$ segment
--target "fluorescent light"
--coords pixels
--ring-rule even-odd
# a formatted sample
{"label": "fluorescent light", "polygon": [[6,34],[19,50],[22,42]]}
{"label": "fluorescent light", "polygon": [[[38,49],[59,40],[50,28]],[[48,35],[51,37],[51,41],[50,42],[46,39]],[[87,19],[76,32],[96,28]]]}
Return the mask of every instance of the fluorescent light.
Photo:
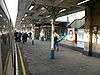
{"label": "fluorescent light", "polygon": [[46,12],[47,11],[43,11],[42,14]]}
{"label": "fluorescent light", "polygon": [[30,24],[31,26],[33,25],[31,24]]}
{"label": "fluorescent light", "polygon": [[5,28],[5,24],[3,27]]}
{"label": "fluorescent light", "polygon": [[25,16],[26,18],[27,14],[25,14]]}
{"label": "fluorescent light", "polygon": [[81,2],[76,5],[80,5],[89,1],[91,0],[85,0]]}
{"label": "fluorescent light", "polygon": [[63,9],[58,12],[60,13],[64,11],[66,11],[66,9]]}
{"label": "fluorescent light", "polygon": [[38,20],[41,21],[41,19]]}
{"label": "fluorescent light", "polygon": [[25,27],[25,25],[22,26]]}
{"label": "fluorescent light", "polygon": [[49,18],[51,16],[49,15],[45,17]]}
{"label": "fluorescent light", "polygon": [[22,21],[19,22],[22,23]]}
{"label": "fluorescent light", "polygon": [[21,19],[24,20],[24,18]]}
{"label": "fluorescent light", "polygon": [[2,17],[2,15],[0,13],[0,17]]}
{"label": "fluorescent light", "polygon": [[44,10],[46,8],[42,7],[41,10]]}
{"label": "fluorescent light", "polygon": [[33,6],[32,6],[28,9],[31,10],[35,7]]}
{"label": "fluorescent light", "polygon": [[58,2],[63,2],[65,0],[61,0]]}

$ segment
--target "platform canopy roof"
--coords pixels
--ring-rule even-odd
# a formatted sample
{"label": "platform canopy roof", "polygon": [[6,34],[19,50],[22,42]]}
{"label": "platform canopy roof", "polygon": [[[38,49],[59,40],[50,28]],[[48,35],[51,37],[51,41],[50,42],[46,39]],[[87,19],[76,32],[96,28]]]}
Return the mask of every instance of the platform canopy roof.
{"label": "platform canopy roof", "polygon": [[9,14],[8,10],[4,1],[5,0],[0,0],[0,31],[7,30],[5,31],[9,30],[10,26],[12,26],[12,23],[11,18]]}
{"label": "platform canopy roof", "polygon": [[19,0],[18,3],[18,13],[16,21],[16,27],[19,28],[17,27],[22,28],[19,26],[28,25],[30,24],[30,26],[32,22],[32,24],[37,23],[37,24],[40,23],[49,23],[52,18],[56,18],[69,14],[79,11],[84,10],[84,7],[76,5],[80,2],[84,0]]}

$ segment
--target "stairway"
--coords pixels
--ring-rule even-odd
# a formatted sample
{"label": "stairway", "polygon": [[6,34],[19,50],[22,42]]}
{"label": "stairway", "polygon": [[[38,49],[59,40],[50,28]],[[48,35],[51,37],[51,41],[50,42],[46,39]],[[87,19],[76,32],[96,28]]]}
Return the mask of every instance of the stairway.
{"label": "stairway", "polygon": [[69,24],[70,27],[78,29],[84,27],[85,23],[85,17],[84,17],[80,19],[75,19],[73,22]]}

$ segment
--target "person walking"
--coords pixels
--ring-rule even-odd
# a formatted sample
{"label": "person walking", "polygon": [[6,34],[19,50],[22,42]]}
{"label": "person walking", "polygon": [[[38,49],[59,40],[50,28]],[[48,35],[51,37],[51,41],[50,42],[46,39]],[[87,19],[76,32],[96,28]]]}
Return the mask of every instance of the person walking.
{"label": "person walking", "polygon": [[18,38],[18,35],[17,37],[18,33],[19,32],[15,31],[14,34],[15,41],[17,42]]}
{"label": "person walking", "polygon": [[32,33],[30,32],[27,34],[29,35],[29,39],[32,39]]}
{"label": "person walking", "polygon": [[27,42],[28,33],[27,35],[26,31],[25,33],[23,33],[22,37],[23,45],[26,41]]}
{"label": "person walking", "polygon": [[59,50],[59,43],[58,45],[59,34],[58,36],[56,29],[53,34],[54,38],[54,50],[60,51]]}
{"label": "person walking", "polygon": [[35,35],[35,30],[33,30],[32,33],[32,45],[34,45]]}

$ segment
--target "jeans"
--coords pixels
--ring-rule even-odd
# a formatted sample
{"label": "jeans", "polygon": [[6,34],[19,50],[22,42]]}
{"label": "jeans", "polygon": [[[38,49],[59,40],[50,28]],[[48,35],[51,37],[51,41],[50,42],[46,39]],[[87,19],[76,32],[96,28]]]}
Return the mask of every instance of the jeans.
{"label": "jeans", "polygon": [[59,46],[58,42],[54,42],[54,49],[58,49],[59,47]]}

